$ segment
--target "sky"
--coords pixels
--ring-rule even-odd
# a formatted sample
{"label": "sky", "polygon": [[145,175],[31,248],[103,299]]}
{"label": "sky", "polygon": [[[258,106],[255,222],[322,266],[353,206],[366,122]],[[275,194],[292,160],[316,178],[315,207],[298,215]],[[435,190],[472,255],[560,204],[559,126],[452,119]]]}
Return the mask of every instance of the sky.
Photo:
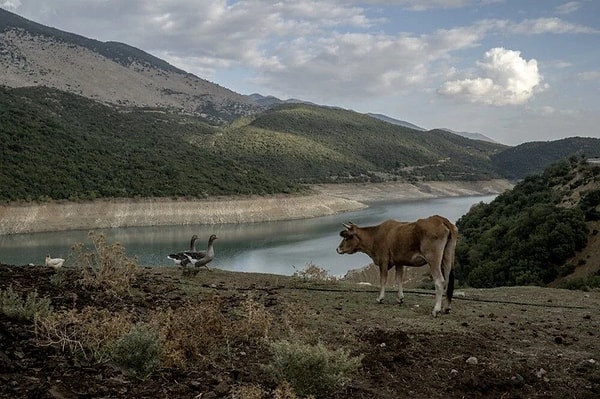
{"label": "sky", "polygon": [[282,99],[294,98],[324,105],[337,106],[363,113],[377,113],[412,123],[426,129],[441,128],[483,134],[503,144],[516,145],[524,142],[557,140],[566,137],[600,137],[600,0],[561,1],[547,0],[284,0],[277,1],[257,0],[0,0],[0,7],[39,23],[101,41],[119,41],[141,49],[195,75],[242,94],[272,95]]}

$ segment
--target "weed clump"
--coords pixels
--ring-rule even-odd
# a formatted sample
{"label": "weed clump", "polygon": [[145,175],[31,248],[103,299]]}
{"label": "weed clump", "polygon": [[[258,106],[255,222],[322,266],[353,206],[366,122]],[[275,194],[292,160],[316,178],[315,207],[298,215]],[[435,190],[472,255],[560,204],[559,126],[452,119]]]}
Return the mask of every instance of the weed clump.
{"label": "weed clump", "polygon": [[270,343],[273,354],[273,362],[267,366],[267,371],[279,380],[286,380],[297,394],[303,396],[313,395],[317,397],[325,396],[342,387],[350,381],[351,376],[359,369],[363,356],[353,357],[345,349],[331,350],[321,344],[311,345],[296,341],[281,340]]}
{"label": "weed clump", "polygon": [[82,243],[75,244],[72,249],[75,259],[75,265],[81,269],[81,282],[83,286],[98,288],[102,287],[119,295],[129,292],[131,285],[137,274],[138,270],[137,260],[126,256],[125,249],[119,242],[108,244],[103,234],[97,234],[91,231],[88,236],[92,242],[94,248],[88,252]]}
{"label": "weed clump", "polygon": [[21,321],[36,321],[47,317],[52,313],[52,309],[50,299],[38,297],[37,289],[28,293],[24,300],[19,293],[13,290],[12,286],[10,286],[5,290],[0,290],[0,310],[9,318]]}
{"label": "weed clump", "polygon": [[322,282],[333,282],[338,279],[334,276],[330,275],[328,271],[311,262],[305,265],[304,269],[296,271],[292,276],[306,280]]}
{"label": "weed clump", "polygon": [[157,334],[144,324],[136,324],[131,331],[120,338],[115,344],[111,351],[111,358],[118,364],[126,368],[135,376],[142,378],[148,377],[160,364],[161,360],[162,348],[159,342]]}

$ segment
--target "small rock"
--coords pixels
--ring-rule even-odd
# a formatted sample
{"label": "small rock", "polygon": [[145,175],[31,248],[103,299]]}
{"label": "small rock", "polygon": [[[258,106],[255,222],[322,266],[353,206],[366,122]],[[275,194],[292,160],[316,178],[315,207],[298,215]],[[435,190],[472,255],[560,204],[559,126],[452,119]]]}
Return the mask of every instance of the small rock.
{"label": "small rock", "polygon": [[557,335],[554,339],[554,342],[557,344],[562,344],[563,342],[563,341],[562,337],[558,336]]}
{"label": "small rock", "polygon": [[536,372],[536,376],[539,378],[541,378],[547,373],[545,369],[542,368]]}
{"label": "small rock", "polygon": [[470,357],[466,360],[467,365],[468,364],[474,365],[478,364],[478,359],[476,357],[472,356]]}
{"label": "small rock", "polygon": [[583,316],[583,318],[588,320],[591,319],[591,315],[589,314],[587,314]]}
{"label": "small rock", "polygon": [[228,393],[230,389],[230,387],[228,383],[224,381],[222,381],[214,388],[214,392],[219,396],[222,396]]}
{"label": "small rock", "polygon": [[592,364],[596,364],[596,360],[592,359],[590,359],[589,358],[588,363]]}
{"label": "small rock", "polygon": [[517,386],[521,386],[523,385],[525,381],[523,377],[519,374],[514,375],[516,376],[511,377],[511,380],[513,384]]}

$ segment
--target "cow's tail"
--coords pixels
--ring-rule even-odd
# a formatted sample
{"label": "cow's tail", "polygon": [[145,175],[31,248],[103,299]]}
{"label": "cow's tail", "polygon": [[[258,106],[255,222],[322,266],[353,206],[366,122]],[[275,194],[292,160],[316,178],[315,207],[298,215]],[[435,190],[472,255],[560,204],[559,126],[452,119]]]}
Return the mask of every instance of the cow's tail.
{"label": "cow's tail", "polygon": [[449,232],[445,246],[443,255],[442,268],[443,274],[447,281],[446,297],[449,305],[453,297],[455,281],[454,270],[455,252],[458,236],[458,231],[455,225],[446,219],[444,223],[449,230]]}

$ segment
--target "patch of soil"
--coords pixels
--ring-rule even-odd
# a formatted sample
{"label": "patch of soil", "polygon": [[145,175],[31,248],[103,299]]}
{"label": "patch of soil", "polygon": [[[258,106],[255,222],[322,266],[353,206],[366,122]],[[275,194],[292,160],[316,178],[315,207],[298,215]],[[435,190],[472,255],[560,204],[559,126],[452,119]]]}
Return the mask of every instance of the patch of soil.
{"label": "patch of soil", "polygon": [[[91,306],[115,312],[127,310],[139,316],[157,309],[178,308],[189,302],[200,304],[218,296],[223,317],[233,317],[239,313],[242,301],[250,295],[262,304],[275,318],[273,330],[287,330],[281,326],[293,323],[293,330],[313,342],[320,342],[331,348],[343,348],[362,358],[361,369],[348,385],[328,397],[337,399],[348,398],[600,398],[600,293],[524,287],[487,290],[460,290],[450,313],[433,319],[430,314],[434,299],[428,291],[407,292],[404,305],[396,305],[392,299],[381,305],[375,303],[376,287],[358,287],[349,283],[316,283],[280,276],[219,271],[203,271],[193,278],[184,278],[174,269],[143,269],[134,282],[130,294],[119,297],[106,289],[83,287],[75,270],[56,272],[50,268],[0,265],[0,289],[12,288],[24,296],[35,289],[41,297],[49,297],[55,312]],[[135,378],[114,363],[86,361],[55,344],[49,343],[37,334],[33,322],[12,320],[0,312],[0,398],[243,398],[235,388],[242,386],[262,387],[263,395],[245,398],[272,397],[277,383],[263,371],[262,365],[269,364],[270,356],[264,345],[255,340],[234,348],[226,363],[207,363],[191,369],[160,368],[145,379]]]}

